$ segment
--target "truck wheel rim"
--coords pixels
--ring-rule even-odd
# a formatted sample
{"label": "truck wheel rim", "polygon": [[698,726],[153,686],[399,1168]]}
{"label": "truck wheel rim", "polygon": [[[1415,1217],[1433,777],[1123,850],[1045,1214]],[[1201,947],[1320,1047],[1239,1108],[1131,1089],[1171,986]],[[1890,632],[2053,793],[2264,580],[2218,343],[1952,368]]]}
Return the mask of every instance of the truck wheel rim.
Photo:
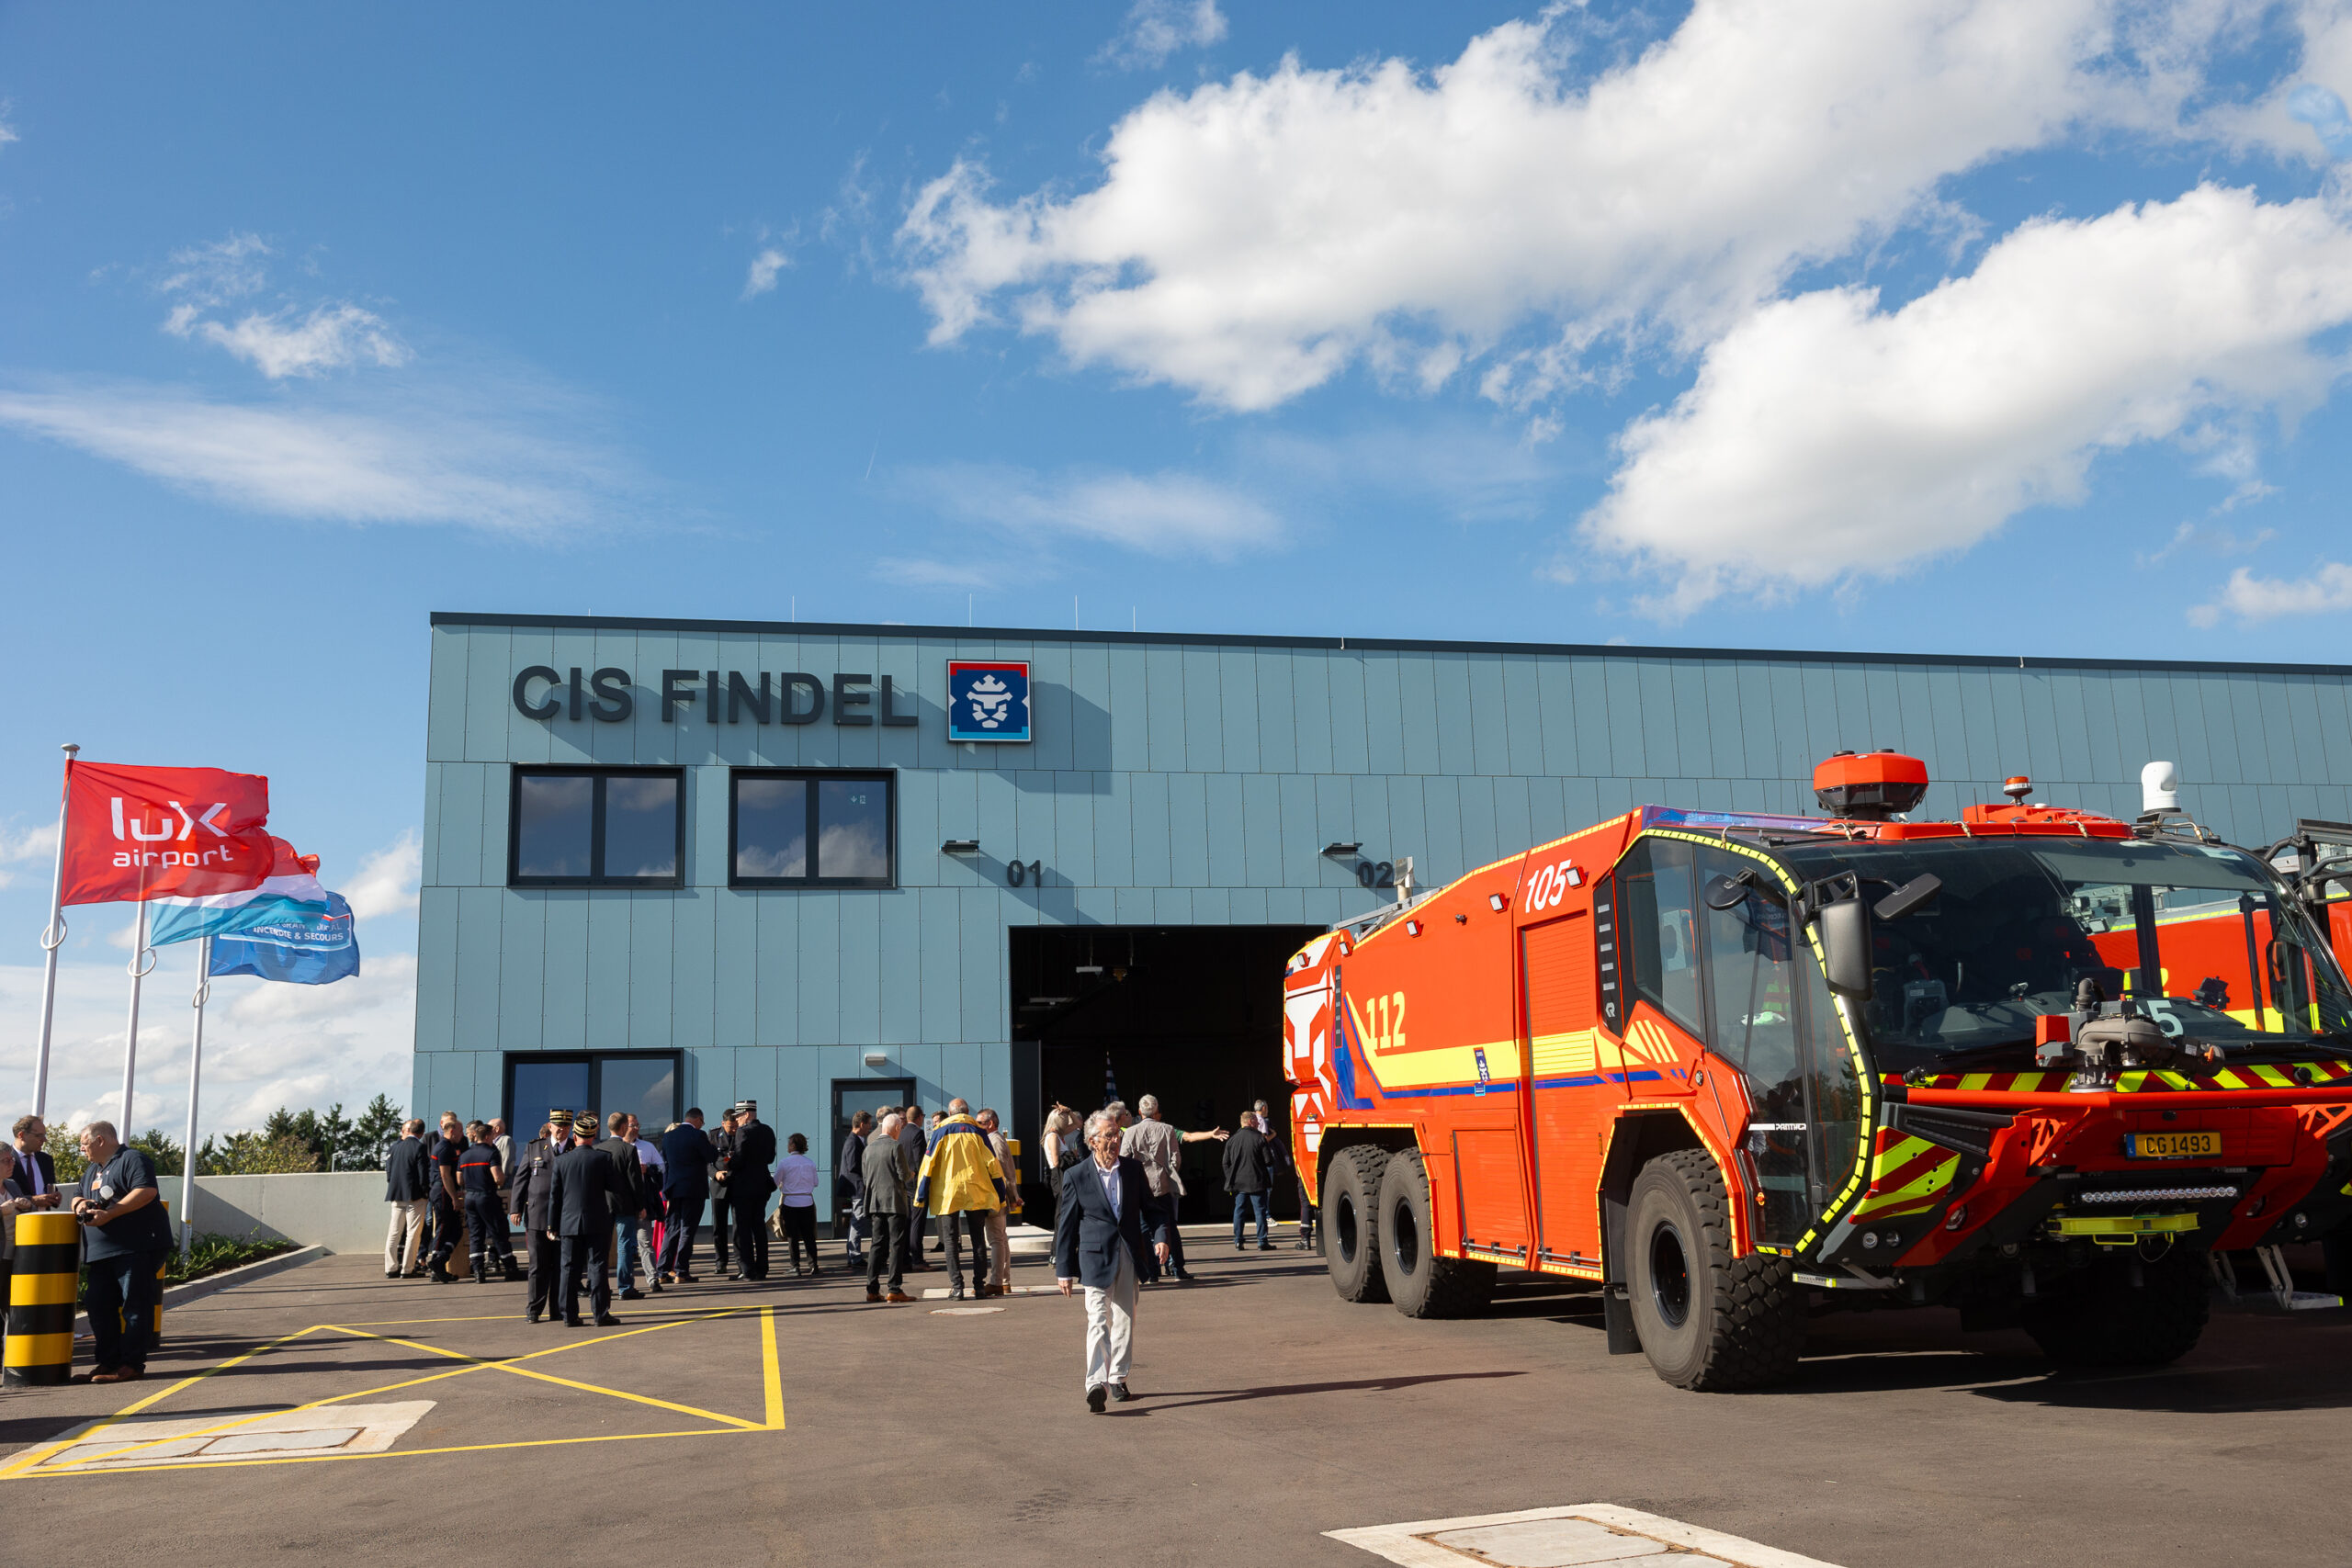
{"label": "truck wheel rim", "polygon": [[1392,1252],[1401,1275],[1408,1279],[1417,1275],[1421,1249],[1416,1216],[1409,1202],[1399,1201],[1390,1216],[1388,1224]]}
{"label": "truck wheel rim", "polygon": [[1340,1258],[1351,1264],[1357,1255],[1359,1242],[1357,1217],[1354,1204],[1344,1194],[1335,1206],[1333,1227]]}
{"label": "truck wheel rim", "polygon": [[1679,1327],[1688,1320],[1690,1303],[1690,1281],[1686,1254],[1679,1232],[1670,1224],[1660,1224],[1653,1233],[1649,1248],[1650,1293],[1656,1308],[1668,1327]]}

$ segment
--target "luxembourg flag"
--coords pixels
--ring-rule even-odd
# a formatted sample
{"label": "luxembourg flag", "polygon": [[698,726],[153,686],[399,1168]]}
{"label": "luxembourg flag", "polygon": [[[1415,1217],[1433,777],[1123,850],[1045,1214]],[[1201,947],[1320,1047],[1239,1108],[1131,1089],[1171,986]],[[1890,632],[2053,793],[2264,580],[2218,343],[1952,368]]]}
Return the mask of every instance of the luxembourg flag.
{"label": "luxembourg flag", "polygon": [[199,897],[175,897],[151,900],[151,944],[157,946],[205,937],[228,935],[305,916],[319,917],[326,914],[331,896],[317,880],[318,856],[299,854],[288,841],[273,835],[270,840],[276,856],[269,874],[259,886],[248,890]]}

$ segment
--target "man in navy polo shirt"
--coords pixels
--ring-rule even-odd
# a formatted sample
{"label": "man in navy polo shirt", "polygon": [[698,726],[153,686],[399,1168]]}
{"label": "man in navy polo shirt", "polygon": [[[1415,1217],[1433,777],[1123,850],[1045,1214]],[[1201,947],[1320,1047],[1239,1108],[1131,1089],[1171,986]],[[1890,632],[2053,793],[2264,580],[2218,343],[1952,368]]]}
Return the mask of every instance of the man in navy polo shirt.
{"label": "man in navy polo shirt", "polygon": [[95,1342],[96,1367],[89,1379],[94,1383],[122,1382],[141,1379],[152,1340],[158,1259],[171,1246],[168,1225],[158,1201],[158,1183],[153,1162],[144,1151],[122,1145],[112,1123],[97,1120],[84,1129],[78,1140],[86,1165],[74,1213],[83,1225],[88,1280],[84,1301]]}

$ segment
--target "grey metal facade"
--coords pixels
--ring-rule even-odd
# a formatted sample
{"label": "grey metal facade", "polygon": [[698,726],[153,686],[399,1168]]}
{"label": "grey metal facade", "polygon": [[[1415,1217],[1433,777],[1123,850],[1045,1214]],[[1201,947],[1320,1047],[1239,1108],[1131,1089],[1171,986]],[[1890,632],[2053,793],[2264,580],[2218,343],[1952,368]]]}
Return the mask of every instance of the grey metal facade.
{"label": "grey metal facade", "polygon": [[[2178,762],[2185,807],[2231,839],[2256,843],[2284,833],[2297,816],[2352,819],[2352,670],[1102,634],[439,615],[432,624],[413,1105],[492,1112],[509,1051],[684,1049],[687,1100],[713,1107],[752,1096],[782,1124],[820,1120],[831,1079],[906,1075],[931,1104],[956,1093],[1012,1104],[1008,930],[1018,925],[1325,924],[1368,909],[1375,899],[1323,846],[1352,840],[1374,860],[1412,859],[1425,886],[1645,801],[1714,809],[1811,812],[1810,769],[1834,749],[1889,746],[1926,758],[1936,781],[1926,809],[1946,816],[2024,772],[2038,799],[2131,816],[2146,760]],[[686,770],[684,886],[673,890],[508,887],[509,773],[516,763],[678,764]],[[727,770],[741,766],[888,768],[897,773],[897,887],[882,892],[729,887]],[[710,722],[698,704],[665,721],[652,688],[664,669],[888,673],[920,719],[910,728]],[[1036,739],[1024,746],[958,746],[945,737],[944,664],[951,657],[1031,660]],[[525,717],[511,688],[527,665],[630,670],[638,700],[628,722]],[[1007,862],[1040,862],[1043,885],[1006,886]],[[956,838],[980,840],[977,857],[938,852]]]}

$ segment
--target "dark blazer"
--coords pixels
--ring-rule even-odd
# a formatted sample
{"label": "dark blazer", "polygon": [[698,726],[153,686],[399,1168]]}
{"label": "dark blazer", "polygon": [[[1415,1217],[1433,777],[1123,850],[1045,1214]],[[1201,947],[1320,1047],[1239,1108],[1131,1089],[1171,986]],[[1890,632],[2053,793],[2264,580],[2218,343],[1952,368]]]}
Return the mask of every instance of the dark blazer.
{"label": "dark blazer", "polygon": [[543,1138],[531,1141],[518,1156],[512,1176],[509,1212],[523,1214],[526,1227],[535,1232],[543,1232],[549,1227],[548,1208],[555,1163],[569,1145],[569,1140],[559,1143]]}
{"label": "dark blazer", "polygon": [[1226,1190],[1230,1193],[1262,1193],[1270,1190],[1272,1168],[1269,1141],[1252,1126],[1242,1126],[1229,1136],[1224,1147],[1223,1168]]}
{"label": "dark blazer", "polygon": [[54,1159],[45,1148],[29,1154],[20,1149],[16,1149],[16,1156],[19,1168],[18,1183],[24,1190],[23,1196],[31,1196],[31,1183],[24,1175],[21,1168],[28,1159],[37,1165],[40,1170],[43,1192],[54,1194],[56,1190]]}
{"label": "dark blazer", "polygon": [[739,1128],[730,1179],[730,1199],[741,1199],[769,1194],[776,1190],[772,1170],[777,1162],[776,1134],[765,1122],[756,1122],[748,1127]]}
{"label": "dark blazer", "polygon": [[556,1159],[548,1203],[551,1227],[561,1236],[582,1237],[610,1236],[616,1204],[632,1200],[612,1156],[602,1146],[574,1147]]}
{"label": "dark blazer", "polygon": [[437,1176],[424,1141],[412,1136],[399,1139],[389,1151],[386,1161],[386,1201],[409,1201],[432,1197],[437,1184]]}
{"label": "dark blazer", "polygon": [[[1118,1246],[1125,1246],[1139,1277],[1144,1270],[1147,1236],[1142,1217],[1150,1193],[1141,1161],[1123,1155],[1118,1162],[1121,1198],[1115,1219],[1092,1159],[1065,1168],[1055,1233],[1054,1256],[1057,1279],[1076,1279],[1088,1287],[1107,1288],[1113,1283]],[[1155,1226],[1150,1239],[1161,1239]]]}
{"label": "dark blazer", "polygon": [[646,1207],[643,1193],[645,1179],[641,1159],[631,1141],[614,1134],[599,1142],[595,1146],[613,1159],[619,1185],[612,1206],[616,1217],[634,1217]]}
{"label": "dark blazer", "polygon": [[690,1122],[681,1122],[665,1134],[660,1143],[664,1162],[662,1190],[666,1196],[702,1199],[709,1194],[709,1168],[716,1159],[716,1151],[707,1134]]}
{"label": "dark blazer", "polygon": [[863,1166],[866,1147],[869,1140],[865,1134],[852,1133],[845,1135],[836,1174],[841,1200],[853,1204],[864,1196],[865,1187]]}

